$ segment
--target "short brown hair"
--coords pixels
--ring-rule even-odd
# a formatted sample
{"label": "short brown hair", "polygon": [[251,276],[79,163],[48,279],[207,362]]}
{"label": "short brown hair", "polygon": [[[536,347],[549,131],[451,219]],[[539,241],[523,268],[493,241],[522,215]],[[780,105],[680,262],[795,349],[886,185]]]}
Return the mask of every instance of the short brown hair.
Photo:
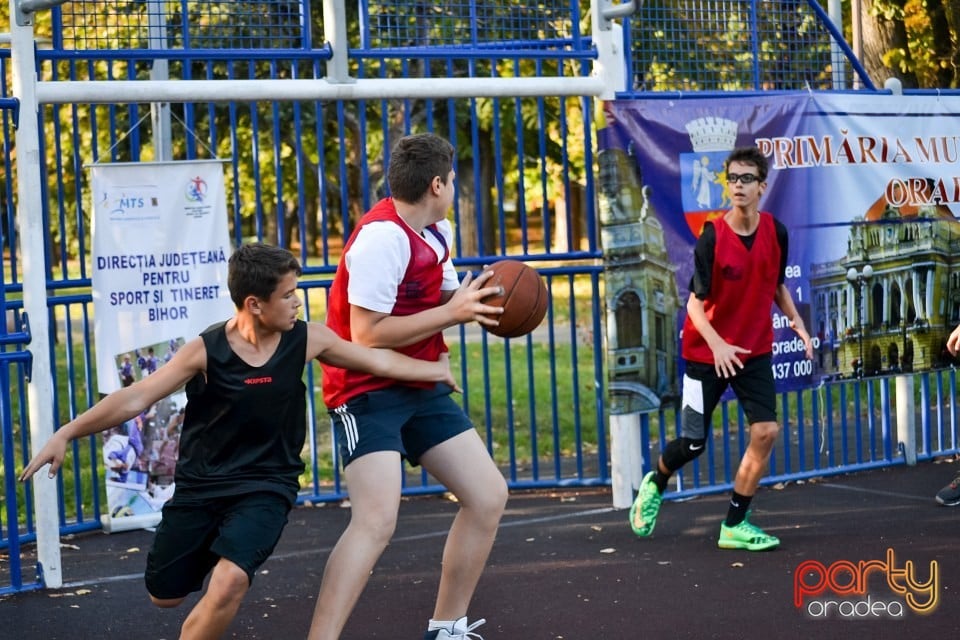
{"label": "short brown hair", "polygon": [[387,175],[387,179],[392,196],[404,202],[415,203],[423,197],[435,177],[439,176],[445,185],[449,174],[453,168],[454,148],[446,139],[431,133],[423,133],[402,137],[392,149]]}
{"label": "short brown hair", "polygon": [[286,249],[258,242],[241,245],[231,256],[228,262],[228,288],[232,299],[237,308],[241,308],[246,297],[252,295],[262,300],[268,300],[275,290],[281,278],[293,271],[299,277],[303,271],[296,257]]}

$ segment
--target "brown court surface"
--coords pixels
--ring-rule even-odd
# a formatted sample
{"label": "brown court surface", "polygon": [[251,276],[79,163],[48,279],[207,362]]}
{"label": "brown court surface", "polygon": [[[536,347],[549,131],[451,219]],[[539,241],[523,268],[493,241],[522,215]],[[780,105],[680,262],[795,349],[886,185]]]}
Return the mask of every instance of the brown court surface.
{"label": "brown court surface", "polygon": [[[782,538],[781,548],[768,553],[717,550],[716,537],[728,497],[723,494],[664,504],[653,537],[637,539],[626,524],[626,510],[615,511],[607,488],[514,493],[469,615],[489,621],[477,630],[485,640],[732,638],[758,639],[955,638],[960,636],[960,509],[936,506],[932,495],[960,469],[960,463],[921,463],[914,467],[894,467],[777,488],[762,488],[754,502],[754,522]],[[174,639],[188,607],[162,611],[150,606],[140,578],[152,533],[133,531],[112,534],[92,533],[63,540],[63,589],[23,593],[0,599],[0,639],[51,640],[99,638]],[[433,604],[443,539],[456,505],[443,497],[404,500],[397,533],[374,572],[342,636],[343,640],[394,639],[419,640]],[[326,555],[347,523],[348,509],[330,506],[296,508],[275,555],[264,565],[226,637],[256,639],[305,638]],[[804,598],[801,610],[793,605],[796,568],[814,560],[825,570],[875,561],[862,594],[841,597],[832,591]],[[927,586],[925,594],[917,587],[917,606],[934,603],[932,612],[920,616],[896,590],[905,582],[905,572]],[[836,571],[832,586],[851,586],[850,572]],[[894,619],[874,613],[881,604],[902,616]],[[829,619],[811,617],[810,608],[831,610]]]}

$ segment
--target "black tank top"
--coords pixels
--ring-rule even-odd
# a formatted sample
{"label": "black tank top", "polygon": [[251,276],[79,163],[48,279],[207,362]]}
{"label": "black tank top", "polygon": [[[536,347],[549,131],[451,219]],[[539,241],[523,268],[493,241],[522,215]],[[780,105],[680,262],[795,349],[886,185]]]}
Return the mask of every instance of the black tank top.
{"label": "black tank top", "polygon": [[206,351],[206,376],[197,375],[186,385],[187,401],[175,475],[176,493],[179,498],[229,496],[256,491],[276,491],[295,503],[304,466],[301,457],[305,436],[305,386],[302,380],[306,354],[307,324],[298,320],[293,329],[282,334],[277,349],[267,363],[259,367],[250,366],[234,353],[227,339],[224,322],[212,326],[201,334]]}

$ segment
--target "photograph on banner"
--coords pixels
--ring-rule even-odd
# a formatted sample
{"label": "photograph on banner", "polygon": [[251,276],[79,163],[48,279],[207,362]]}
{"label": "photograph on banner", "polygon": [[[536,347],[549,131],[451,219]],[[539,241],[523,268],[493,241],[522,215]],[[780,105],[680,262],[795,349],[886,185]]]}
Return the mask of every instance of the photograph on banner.
{"label": "photograph on banner", "polygon": [[[227,287],[227,261],[233,250],[228,232],[222,161],[186,161],[180,162],[96,164],[90,167],[93,198],[92,289],[99,392],[106,394],[146,378],[170,360],[185,341],[200,334],[206,327],[230,317],[235,309]],[[107,483],[108,499],[113,527],[140,524],[153,527],[160,519],[159,509],[173,491],[173,476],[185,397],[178,393],[155,404],[150,410],[106,434],[103,456],[109,473]]]}
{"label": "photograph on banner", "polygon": [[956,364],[945,349],[946,338],[960,319],[960,283],[951,273],[958,258],[960,231],[955,211],[960,197],[957,138],[951,132],[960,103],[956,98],[948,105],[926,97],[823,95],[802,94],[723,99],[623,100],[604,103],[598,158],[601,237],[608,263],[606,272],[611,381],[639,408],[677,396],[680,370],[679,344],[693,267],[693,250],[705,222],[722,216],[731,205],[723,163],[734,148],[756,145],[769,162],[769,171],[760,205],[788,228],[789,242],[785,281],[814,340],[814,361],[805,361],[802,343],[777,308],[772,308],[774,376],[779,390],[801,389],[831,380],[897,374]]}
{"label": "photograph on banner", "polygon": [[[155,514],[173,494],[175,469],[186,401],[185,393],[181,391],[162,399],[134,418],[105,432],[103,436],[102,455],[106,473],[106,490],[111,519]],[[170,359],[185,342],[184,338],[177,338],[145,346],[116,356],[121,386],[127,386],[153,373]]]}
{"label": "photograph on banner", "polygon": [[147,346],[145,349],[136,348],[131,352],[125,352],[115,356],[121,386],[126,387],[154,372],[160,364],[168,362],[185,342],[183,337]]}
{"label": "photograph on banner", "polygon": [[185,393],[181,392],[162,399],[134,418],[103,433],[102,456],[106,472],[106,490],[111,519],[156,514],[174,493],[174,474],[186,400]]}

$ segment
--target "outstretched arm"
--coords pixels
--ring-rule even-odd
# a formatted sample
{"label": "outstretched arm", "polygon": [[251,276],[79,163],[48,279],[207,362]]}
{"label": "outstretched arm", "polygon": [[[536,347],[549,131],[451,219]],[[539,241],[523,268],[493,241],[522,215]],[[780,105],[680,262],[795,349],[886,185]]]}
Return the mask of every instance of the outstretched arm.
{"label": "outstretched arm", "polygon": [[485,271],[474,279],[469,272],[464,278],[459,287],[442,305],[405,316],[395,316],[385,313],[380,313],[352,305],[350,318],[352,340],[369,347],[396,348],[416,343],[450,327],[459,324],[474,321],[487,326],[496,326],[497,322],[487,316],[502,314],[502,307],[488,305],[481,302],[486,297],[501,293],[500,286],[484,287],[484,283],[493,275],[493,271]]}
{"label": "outstretched arm", "polygon": [[367,347],[342,339],[324,325],[312,322],[308,326],[307,362],[315,358],[323,362],[337,367],[359,371],[397,380],[408,381],[443,382],[460,392],[460,389],[450,370],[448,357],[445,353],[435,362],[412,358],[389,349]]}
{"label": "outstretched arm", "polygon": [[169,363],[159,369],[153,374],[131,385],[110,394],[92,407],[58,429],[25,467],[18,478],[22,482],[28,480],[44,465],[49,464],[49,477],[54,477],[62,464],[68,443],[74,439],[100,432],[120,424],[136,416],[159,400],[178,389],[197,373],[205,370],[206,360],[202,339],[196,338],[184,346]]}
{"label": "outstretched arm", "polygon": [[777,305],[789,320],[790,326],[804,342],[805,348],[805,357],[809,360],[813,358],[813,348],[811,338],[805,327],[803,320],[796,308],[789,290],[785,284],[780,284],[776,291],[774,299]]}

